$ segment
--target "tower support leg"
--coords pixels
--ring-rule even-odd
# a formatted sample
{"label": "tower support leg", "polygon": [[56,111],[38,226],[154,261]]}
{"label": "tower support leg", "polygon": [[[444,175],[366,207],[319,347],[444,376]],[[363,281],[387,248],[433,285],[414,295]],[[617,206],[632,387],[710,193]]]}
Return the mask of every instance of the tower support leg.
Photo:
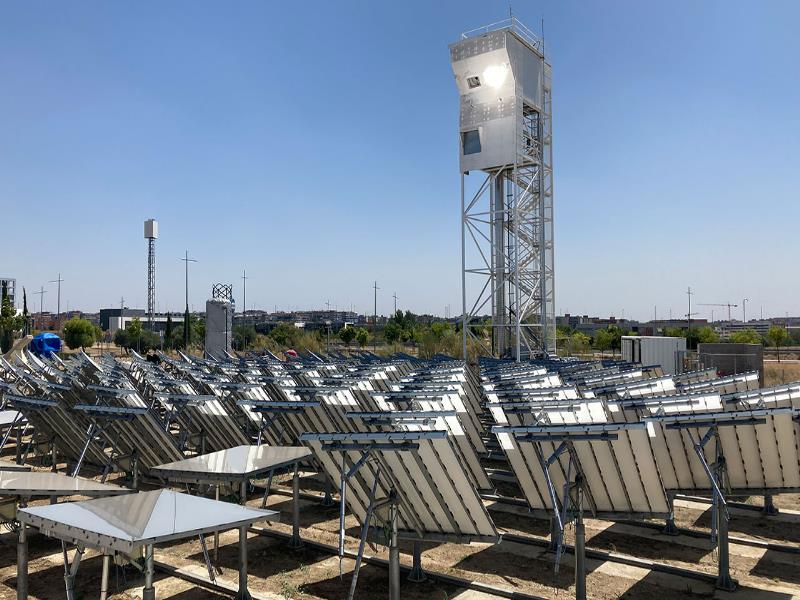
{"label": "tower support leg", "polygon": [[302,547],[303,543],[300,537],[300,512],[299,481],[299,465],[297,462],[295,465],[293,477],[293,521],[292,538],[290,542],[290,548],[294,549],[298,549]]}
{"label": "tower support leg", "polygon": [[147,545],[145,549],[145,568],[144,572],[145,578],[145,584],[143,591],[142,600],[155,600],[154,575],[154,550],[153,545]]}
{"label": "tower support leg", "polygon": [[[67,600],[75,600],[74,589],[74,582],[77,575],[84,550],[80,546],[76,550],[71,566],[65,563],[65,577],[64,575],[65,582],[66,596]],[[65,550],[64,555],[66,561],[67,555]]]}
{"label": "tower support leg", "polygon": [[22,463],[22,428],[19,423],[16,427],[16,432],[15,439],[16,443],[15,454],[15,460],[16,464],[21,465]]}
{"label": "tower support leg", "polygon": [[324,498],[322,504],[325,507],[330,507],[334,505],[334,501],[331,492],[331,483],[329,478],[323,472],[324,482]]}
{"label": "tower support leg", "polygon": [[26,525],[21,523],[18,531],[17,552],[17,600],[27,600],[28,596],[28,546]]}
{"label": "tower support leg", "polygon": [[408,578],[409,581],[417,583],[425,581],[427,578],[422,568],[421,555],[421,542],[415,540],[413,544],[412,568]]}
{"label": "tower support leg", "polygon": [[109,577],[111,562],[111,554],[103,554],[102,574],[101,579],[100,600],[107,600],[108,596],[108,591]]}
{"label": "tower support leg", "polygon": [[721,590],[730,591],[736,590],[737,582],[731,578],[729,570],[729,556],[728,525],[729,517],[725,507],[719,507],[716,514],[717,518],[718,572],[716,587]]}
{"label": "tower support leg", "polygon": [[576,600],[586,600],[586,580],[585,547],[585,526],[583,521],[582,508],[582,490],[580,482],[580,476],[576,480],[577,507],[575,525],[575,596]]}
{"label": "tower support leg", "polygon": [[766,515],[773,516],[779,514],[779,510],[777,508],[774,504],[773,499],[773,495],[770,493],[764,493],[764,500],[763,511]]}
{"label": "tower support leg", "polygon": [[138,482],[139,478],[138,467],[138,455],[135,449],[131,457],[132,467],[132,487],[134,490],[138,489]]}
{"label": "tower support leg", "polygon": [[667,535],[675,536],[679,535],[679,531],[675,523],[674,510],[674,496],[670,495],[668,499],[669,503],[669,513],[665,522],[665,526],[661,532]]}
{"label": "tower support leg", "polygon": [[548,549],[551,551],[557,551],[559,542],[560,535],[560,531],[559,527],[558,520],[554,515],[550,519],[550,539]]}
{"label": "tower support leg", "polygon": [[239,528],[239,588],[235,600],[252,600],[252,596],[249,594],[247,579],[248,562],[247,543],[247,526]]}
{"label": "tower support leg", "polygon": [[393,502],[390,506],[389,512],[390,522],[389,557],[389,578],[390,600],[400,600],[400,556],[398,538],[398,527],[397,523],[398,509],[397,503]]}

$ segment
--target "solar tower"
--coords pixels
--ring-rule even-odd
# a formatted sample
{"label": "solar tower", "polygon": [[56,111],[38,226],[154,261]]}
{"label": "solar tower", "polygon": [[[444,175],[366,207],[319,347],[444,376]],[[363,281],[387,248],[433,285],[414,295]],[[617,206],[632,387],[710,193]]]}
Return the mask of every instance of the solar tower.
{"label": "solar tower", "polygon": [[144,236],[148,243],[148,259],[147,276],[148,284],[147,307],[149,327],[152,331],[153,327],[155,306],[155,242],[158,236],[158,222],[154,219],[149,219],[144,222]]}
{"label": "solar tower", "polygon": [[[481,315],[491,314],[492,355],[519,359],[555,352],[551,95],[551,67],[545,57],[543,40],[513,17],[508,20],[462,34],[461,39],[450,46],[451,62],[460,97],[460,156],[462,215],[462,253],[463,353],[467,356],[467,342]],[[472,172],[480,173],[479,182],[467,176]]]}

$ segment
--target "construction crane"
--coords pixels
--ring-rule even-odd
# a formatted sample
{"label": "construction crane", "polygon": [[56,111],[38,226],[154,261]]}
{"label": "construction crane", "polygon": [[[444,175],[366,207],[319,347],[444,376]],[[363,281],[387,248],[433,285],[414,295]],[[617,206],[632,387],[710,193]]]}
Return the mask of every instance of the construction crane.
{"label": "construction crane", "polygon": [[[737,304],[733,304],[728,302],[729,303],[700,303],[699,306],[708,306],[727,307],[728,311],[728,321],[731,322],[731,308],[734,308],[738,306]],[[713,316],[712,319],[713,322]]]}

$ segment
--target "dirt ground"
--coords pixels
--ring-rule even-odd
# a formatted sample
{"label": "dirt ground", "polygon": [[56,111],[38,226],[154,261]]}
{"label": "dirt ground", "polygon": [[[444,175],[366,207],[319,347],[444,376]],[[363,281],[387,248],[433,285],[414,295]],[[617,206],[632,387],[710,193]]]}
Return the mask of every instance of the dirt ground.
{"label": "dirt ground", "polygon": [[[588,560],[587,584],[591,599],[703,598],[718,597],[780,599],[800,596],[800,555],[731,543],[731,569],[741,588],[734,594],[716,593],[710,583],[618,563]],[[554,570],[554,555],[542,547],[506,541],[496,545],[424,544],[423,567],[429,571],[487,583],[516,593],[555,600],[574,595],[572,555],[563,555],[558,573]],[[340,565],[337,556],[309,545],[299,551],[288,549],[286,540],[254,533],[249,538],[249,589],[260,598],[298,600],[346,598],[355,561],[345,558]],[[708,539],[684,536],[672,537],[639,525],[586,519],[587,547],[715,574],[716,554]],[[732,509],[731,533],[733,537],[774,540],[800,548],[800,512],[800,495],[785,495],[774,498],[782,514],[768,518],[753,510]],[[65,597],[60,542],[35,534],[30,536],[30,598],[43,600]],[[301,500],[301,533],[304,538],[334,547],[337,543],[338,507],[324,507],[317,500]],[[548,538],[548,522],[531,518],[525,509],[507,504],[489,506],[499,530],[543,540]],[[414,599],[471,600],[494,598],[430,578],[424,583],[409,583],[403,574],[401,581],[402,598]],[[194,539],[156,548],[156,559],[199,577],[207,577],[200,544]],[[158,599],[192,600],[225,597],[164,573],[158,573],[156,586]],[[0,534],[0,599],[15,598],[16,552],[14,533]],[[356,599],[388,599],[388,576],[385,568],[365,564],[360,571]],[[129,566],[113,568],[110,580],[113,600],[141,598],[142,574]],[[76,583],[76,598],[97,598],[100,584],[101,557],[90,551],[83,560]],[[234,587],[237,581],[238,533],[226,532],[220,535],[219,565],[223,572],[218,578]],[[710,522],[709,506],[680,500],[676,505],[677,525],[707,532]],[[290,531],[292,502],[286,481],[279,481],[280,491],[269,496],[269,507],[281,512],[281,523],[269,523],[258,526],[287,535]],[[357,550],[358,522],[349,515],[346,522],[348,550]],[[317,480],[310,475],[302,479],[302,489],[319,493]],[[386,549],[367,547],[366,554],[386,559]],[[401,546],[403,565],[410,565],[410,545]],[[254,493],[248,503],[257,507],[261,499]],[[568,529],[567,542],[572,543],[572,528]]]}
{"label": "dirt ground", "polygon": [[787,361],[783,359],[781,362],[774,361],[765,361],[764,366],[765,386],[773,386],[798,381],[800,381],[800,362],[794,361]]}

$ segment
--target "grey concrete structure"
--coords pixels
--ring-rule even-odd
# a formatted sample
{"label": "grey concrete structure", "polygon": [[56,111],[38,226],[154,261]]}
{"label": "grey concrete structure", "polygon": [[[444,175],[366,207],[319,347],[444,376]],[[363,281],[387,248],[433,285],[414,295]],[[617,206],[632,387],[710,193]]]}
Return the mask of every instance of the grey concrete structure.
{"label": "grey concrete structure", "polygon": [[759,371],[760,386],[764,386],[763,345],[759,344],[709,343],[700,343],[698,347],[698,359],[703,368],[715,367],[720,375],[729,375],[751,371]]}
{"label": "grey concrete structure", "polygon": [[233,333],[233,319],[234,307],[230,301],[216,298],[206,301],[206,326],[205,349],[206,353],[215,357],[223,357],[225,352],[231,352]]}

